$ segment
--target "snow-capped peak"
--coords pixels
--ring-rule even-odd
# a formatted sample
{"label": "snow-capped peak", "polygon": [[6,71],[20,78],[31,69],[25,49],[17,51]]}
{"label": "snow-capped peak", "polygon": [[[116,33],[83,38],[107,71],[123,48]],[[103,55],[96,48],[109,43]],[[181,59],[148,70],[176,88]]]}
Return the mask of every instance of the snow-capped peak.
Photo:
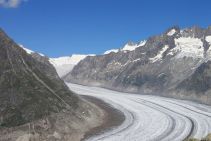
{"label": "snow-capped peak", "polygon": [[132,51],[139,47],[144,46],[146,44],[146,40],[142,41],[141,42],[137,44],[138,43],[134,43],[130,42],[125,45],[122,49],[122,51]]}
{"label": "snow-capped peak", "polygon": [[105,52],[104,53],[104,54],[108,54],[112,52],[116,53],[120,50],[118,49],[113,49],[109,50]]}
{"label": "snow-capped peak", "polygon": [[49,59],[50,63],[54,66],[59,76],[62,77],[71,71],[75,65],[76,65],[82,60],[88,56],[95,56],[94,54],[86,55],[81,55],[73,54],[72,56],[68,56],[56,58],[51,58]]}
{"label": "snow-capped peak", "polygon": [[24,47],[23,45],[19,44],[19,46],[25,50],[28,54],[31,54],[35,52],[31,50]]}
{"label": "snow-capped peak", "polygon": [[140,47],[144,46],[146,44],[146,40],[141,41],[138,45]]}
{"label": "snow-capped peak", "polygon": [[[19,44],[20,47],[24,49],[27,53],[31,55],[32,54],[37,52],[35,52],[29,49],[24,47],[23,45]],[[46,55],[39,53],[38,52],[39,55],[44,56]]]}
{"label": "snow-capped peak", "polygon": [[125,51],[131,51],[135,50],[138,46],[138,44],[130,42],[128,43],[124,46],[122,50]]}
{"label": "snow-capped peak", "polygon": [[132,51],[139,47],[141,47],[145,45],[146,44],[146,40],[144,40],[138,43],[138,44],[131,42],[127,43],[122,49],[112,49],[105,52],[104,51],[104,55],[108,54],[112,52],[116,53],[120,51],[126,51],[124,52],[131,51]]}
{"label": "snow-capped peak", "polygon": [[176,30],[175,29],[171,29],[167,34],[169,36],[171,36],[175,34],[176,32]]}

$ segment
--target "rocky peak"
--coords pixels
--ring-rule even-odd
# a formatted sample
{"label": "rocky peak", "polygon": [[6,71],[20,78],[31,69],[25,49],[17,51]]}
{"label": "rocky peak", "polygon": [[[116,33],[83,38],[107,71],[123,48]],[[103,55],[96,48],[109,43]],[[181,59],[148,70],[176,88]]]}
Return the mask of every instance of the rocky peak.
{"label": "rocky peak", "polygon": [[137,44],[131,41],[130,41],[125,45],[132,46],[136,46]]}
{"label": "rocky peak", "polygon": [[168,36],[172,36],[180,32],[180,30],[179,26],[174,26],[170,28],[164,33]]}
{"label": "rocky peak", "polygon": [[137,43],[129,42],[121,49],[124,51],[131,51],[135,50],[138,46],[138,44]]}
{"label": "rocky peak", "polygon": [[183,37],[187,37],[196,38],[202,39],[204,36],[206,29],[202,28],[198,26],[194,26],[192,27],[183,29],[181,33],[182,38]]}

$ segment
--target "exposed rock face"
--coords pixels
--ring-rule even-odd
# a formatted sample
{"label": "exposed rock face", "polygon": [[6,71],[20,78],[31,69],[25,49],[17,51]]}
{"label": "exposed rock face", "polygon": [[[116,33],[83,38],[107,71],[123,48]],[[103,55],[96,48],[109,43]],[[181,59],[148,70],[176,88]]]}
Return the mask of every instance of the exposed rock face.
{"label": "exposed rock face", "polygon": [[[180,94],[185,93],[188,99],[192,100],[192,99],[199,102],[203,102],[209,104],[211,103],[211,66],[211,61],[207,61],[209,62],[205,62],[198,67],[192,75],[183,81],[176,87],[176,94]],[[175,91],[173,92],[174,94],[175,92]]]}
{"label": "exposed rock face", "polygon": [[[196,72],[198,67],[207,61],[211,59],[211,27],[204,29],[196,26],[194,27],[181,30],[177,27],[172,27],[162,34],[157,36],[150,37],[144,45],[138,47],[132,51],[126,51],[122,50],[116,53],[112,52],[111,53],[94,57],[88,57],[81,61],[69,74],[64,77],[64,80],[76,83],[99,86],[127,92],[144,93],[163,95],[187,99],[186,95],[187,89],[183,89],[180,85],[186,88],[190,87],[188,82],[185,83],[186,79],[190,79]],[[201,92],[199,95],[202,96],[202,93],[208,92],[209,88],[205,91],[203,87],[199,84],[199,88]],[[198,100],[201,102],[207,103],[207,100]],[[204,80],[195,82],[198,83],[202,83]],[[197,101],[198,97],[192,99]],[[177,97],[176,91],[179,93]],[[211,93],[207,95],[210,97]],[[192,90],[197,92],[195,89]],[[181,88],[183,92],[181,93]]]}
{"label": "exposed rock face", "polygon": [[[30,55],[12,40],[0,29],[0,141],[11,141],[48,140],[50,141],[55,140],[60,140],[65,141],[71,139],[76,141],[81,139],[87,130],[100,124],[101,121],[97,118],[102,118],[103,112],[98,108],[81,99],[70,91],[68,87],[64,83],[58,76],[53,66],[49,63],[48,58],[35,53]],[[68,133],[68,137],[64,135]]]}

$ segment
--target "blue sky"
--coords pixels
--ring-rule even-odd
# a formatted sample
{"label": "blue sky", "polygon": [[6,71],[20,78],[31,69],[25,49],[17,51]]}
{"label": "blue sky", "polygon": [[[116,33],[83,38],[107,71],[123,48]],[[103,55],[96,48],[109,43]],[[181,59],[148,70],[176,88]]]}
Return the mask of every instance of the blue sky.
{"label": "blue sky", "polygon": [[137,42],[147,38],[152,35],[160,34],[173,25],[178,25],[182,28],[197,25],[204,27],[211,25],[211,0],[10,0],[9,4],[6,0],[0,0],[0,27],[4,29],[16,42],[22,44],[28,48],[45,54],[51,57],[55,57],[75,54],[89,54],[91,53],[100,54],[109,49],[115,48],[119,48],[129,41]]}

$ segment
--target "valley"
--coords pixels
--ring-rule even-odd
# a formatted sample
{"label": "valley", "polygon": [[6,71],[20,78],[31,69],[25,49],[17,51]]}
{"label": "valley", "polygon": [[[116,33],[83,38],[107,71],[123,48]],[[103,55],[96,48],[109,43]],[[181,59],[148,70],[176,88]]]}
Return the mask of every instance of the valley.
{"label": "valley", "polygon": [[191,0],[113,0],[65,0],[61,1],[43,0],[0,0],[0,15],[1,19],[0,26],[0,141],[211,141],[211,14],[211,1]]}
{"label": "valley", "polygon": [[81,95],[92,96],[104,101],[115,108],[119,110],[124,114],[125,118],[124,122],[120,125],[102,133],[87,139],[86,141],[151,141],[179,141],[184,140],[188,138],[203,138],[211,132],[211,107],[204,105],[188,101],[178,100],[156,96],[148,95],[139,95],[127,93],[118,92],[102,88],[85,86],[75,84],[67,83],[68,86],[75,92]]}

